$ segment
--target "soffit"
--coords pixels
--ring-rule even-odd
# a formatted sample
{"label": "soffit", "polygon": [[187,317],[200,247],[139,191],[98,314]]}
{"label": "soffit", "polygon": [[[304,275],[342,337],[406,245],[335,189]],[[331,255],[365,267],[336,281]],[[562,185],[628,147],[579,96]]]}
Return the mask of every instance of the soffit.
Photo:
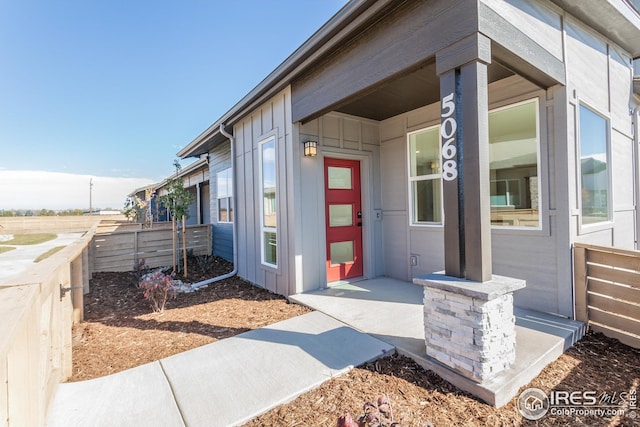
{"label": "soffit", "polygon": [[[435,70],[435,62],[430,62],[420,68],[377,87],[370,92],[335,109],[339,112],[380,121],[438,101],[440,97],[440,81]],[[499,64],[495,62],[488,66],[488,79],[489,83],[511,76],[513,73]]]}

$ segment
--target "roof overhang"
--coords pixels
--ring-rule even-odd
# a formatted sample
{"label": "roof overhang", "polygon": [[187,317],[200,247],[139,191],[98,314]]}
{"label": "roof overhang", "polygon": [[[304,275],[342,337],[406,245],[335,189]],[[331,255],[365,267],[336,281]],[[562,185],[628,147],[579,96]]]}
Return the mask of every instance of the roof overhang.
{"label": "roof overhang", "polygon": [[634,59],[640,57],[640,9],[634,5],[633,0],[550,0],[569,13],[606,36],[631,54]]}
{"label": "roof overhang", "polygon": [[[372,28],[377,21],[396,10],[415,3],[399,2],[395,0],[353,0],[348,3],[281,64],[227,112],[177,154],[180,158],[195,157],[206,153],[228,140],[220,131],[220,125],[228,129],[277,93],[293,83],[296,90],[307,77],[317,76],[319,71],[318,64],[330,57],[343,55],[350,45],[361,44],[361,36]],[[505,29],[512,30],[509,34],[491,32],[492,25],[485,25],[484,30],[492,40],[492,52],[497,63],[523,76],[542,87],[564,82],[564,73],[562,61],[553,57],[506,23]],[[635,58],[640,57],[640,16],[629,0],[550,0],[569,13],[604,34],[629,52]],[[410,73],[420,74],[420,69],[430,66],[429,59],[425,58],[426,62],[418,63],[399,74],[391,75],[376,86],[366,87],[349,99],[343,98],[333,103],[327,102],[326,108],[360,109],[354,107],[354,102],[362,105],[366,97],[373,99],[383,86]],[[294,121],[305,120],[317,115],[320,110],[315,106],[305,113],[294,107]],[[488,8],[481,8],[483,23],[490,22]],[[638,92],[638,82],[634,79],[634,92]],[[390,93],[399,88],[386,86]],[[530,51],[530,57],[519,55]],[[463,0],[454,3],[468,3]]]}
{"label": "roof overhang", "polygon": [[354,29],[382,14],[395,3],[394,0],[352,0],[341,9],[327,22],[252,90],[207,129],[176,154],[182,158],[197,156],[208,152],[214,147],[227,140],[220,132],[220,125],[231,126],[262,103],[289,85],[293,78],[303,69],[313,62],[319,57],[338,48],[345,38],[352,35]]}
{"label": "roof overhang", "polygon": [[[172,174],[171,178],[183,178],[193,174],[201,170],[205,171],[208,167],[208,161],[207,157],[202,157],[181,169],[177,174]],[[167,178],[159,182],[154,183],[144,187],[134,190],[129,196],[133,196],[148,189],[150,189],[155,192],[161,189],[166,186],[169,178]]]}

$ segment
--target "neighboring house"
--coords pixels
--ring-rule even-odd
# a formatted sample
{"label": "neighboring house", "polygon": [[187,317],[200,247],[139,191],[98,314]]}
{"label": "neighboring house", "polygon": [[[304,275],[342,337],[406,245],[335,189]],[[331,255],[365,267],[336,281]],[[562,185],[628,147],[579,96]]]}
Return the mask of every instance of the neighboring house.
{"label": "neighboring house", "polygon": [[[184,187],[193,197],[194,202],[189,206],[188,217],[186,221],[187,225],[191,225],[206,224],[210,223],[209,210],[210,199],[209,178],[209,161],[207,156],[201,156],[199,159],[181,169],[177,176],[182,178]],[[167,179],[163,181],[154,185],[155,196],[160,197],[166,194]],[[177,174],[173,173],[169,178],[175,178]],[[162,206],[160,210],[166,212],[166,208]]]}
{"label": "neighboring house", "polygon": [[[190,225],[207,224],[211,223],[210,213],[211,195],[209,175],[210,171],[209,159],[206,155],[181,169],[178,175],[183,179],[184,187],[192,194],[194,202],[189,207],[189,214],[185,224]],[[160,202],[158,198],[166,194],[167,179],[159,183],[137,189],[128,196],[131,197],[138,196],[141,200],[145,200],[146,189],[151,189],[153,193],[151,205],[152,206],[153,221],[171,221],[166,209]],[[231,231],[230,226],[224,227],[213,227],[214,243],[213,252],[228,260],[232,260]],[[171,178],[175,177],[174,173]]]}
{"label": "neighboring house", "polygon": [[[133,191],[127,196],[127,200],[125,206],[125,210],[131,206],[135,207],[136,197],[140,202],[145,203],[148,192],[151,192],[151,213],[153,222],[167,221],[166,209],[159,205],[155,192],[159,184],[155,183],[142,187],[138,188]],[[137,217],[135,218],[137,221],[144,222],[146,213],[144,208],[136,207]]]}
{"label": "neighboring house", "polygon": [[[637,121],[640,87],[637,75],[640,52],[640,16],[635,2],[620,0],[444,0],[411,2],[352,0],[224,116],[177,154],[183,158],[208,155],[211,182],[210,217],[215,228],[227,227],[232,220],[237,228],[237,267],[239,276],[285,296],[325,287],[330,282],[358,277],[388,276],[406,281],[444,268],[444,233],[443,180],[455,180],[462,160],[446,141],[459,130],[489,146],[492,272],[526,280],[528,286],[514,295],[517,306],[568,316],[573,314],[572,243],[585,242],[629,248],[637,247],[639,179]],[[317,143],[317,157],[304,156],[304,142]],[[233,187],[237,190],[237,212],[230,213]]]}

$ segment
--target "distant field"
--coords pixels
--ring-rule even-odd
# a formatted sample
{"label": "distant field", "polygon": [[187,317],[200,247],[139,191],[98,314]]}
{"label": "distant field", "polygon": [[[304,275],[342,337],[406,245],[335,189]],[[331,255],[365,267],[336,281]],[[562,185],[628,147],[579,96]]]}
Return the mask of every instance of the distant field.
{"label": "distant field", "polygon": [[126,221],[125,215],[94,215],[92,216],[45,216],[23,217],[0,217],[0,233],[11,234],[34,233],[32,232],[44,233],[53,232],[57,233],[78,232],[83,232],[87,231],[97,223],[101,221]]}
{"label": "distant field", "polygon": [[54,233],[35,233],[33,234],[15,234],[12,239],[0,242],[1,245],[30,245],[42,243],[55,239],[58,235]]}

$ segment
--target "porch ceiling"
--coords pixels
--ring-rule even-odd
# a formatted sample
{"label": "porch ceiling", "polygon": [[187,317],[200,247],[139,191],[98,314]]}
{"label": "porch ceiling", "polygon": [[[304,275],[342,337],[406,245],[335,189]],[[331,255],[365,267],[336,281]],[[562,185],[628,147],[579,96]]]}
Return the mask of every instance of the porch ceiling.
{"label": "porch ceiling", "polygon": [[[380,121],[438,101],[440,96],[440,81],[437,75],[435,62],[432,61],[409,73],[376,87],[371,91],[336,108],[335,111]],[[488,79],[489,83],[508,77],[515,73],[495,62],[488,66]]]}

